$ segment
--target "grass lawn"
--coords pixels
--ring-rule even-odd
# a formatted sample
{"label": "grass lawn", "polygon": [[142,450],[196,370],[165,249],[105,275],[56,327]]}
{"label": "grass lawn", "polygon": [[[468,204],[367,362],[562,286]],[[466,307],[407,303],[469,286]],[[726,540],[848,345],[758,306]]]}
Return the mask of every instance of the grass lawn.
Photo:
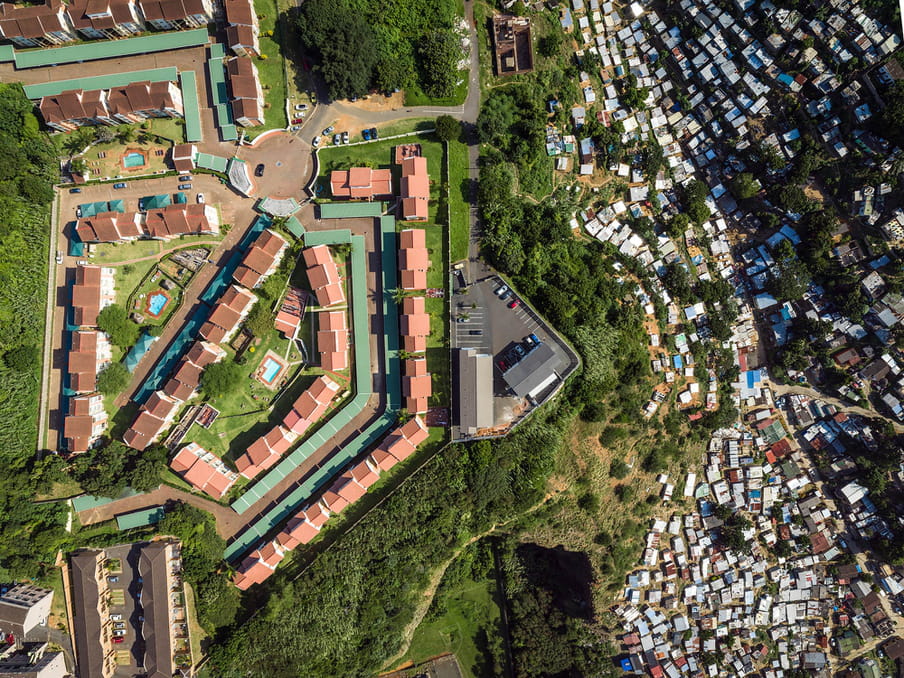
{"label": "grass lawn", "polygon": [[194,592],[190,584],[184,581],[184,587],[191,645],[192,660],[195,665],[203,658],[202,647],[207,644],[208,638],[208,634],[200,625],[197,620],[197,606]]}
{"label": "grass lawn", "polygon": [[[136,259],[160,255],[166,244],[163,240],[136,240],[131,242],[119,243],[108,243],[91,245],[93,255],[91,263],[99,265],[118,264]],[[149,260],[152,266],[153,261]]]}
{"label": "grass lawn", "polygon": [[115,284],[117,295],[117,301],[125,305],[130,294],[132,294],[152,269],[156,268],[157,262],[153,260],[148,260],[130,264],[120,265],[115,268]]}
{"label": "grass lawn", "polygon": [[449,259],[454,262],[467,258],[469,246],[469,203],[468,148],[464,143],[457,141],[448,143],[448,160],[449,174],[448,181],[449,193],[451,250]]}
{"label": "grass lawn", "polygon": [[[139,143],[137,135],[135,140],[125,143],[114,141],[92,145],[82,156],[88,165],[89,179],[100,180],[138,176],[144,176],[163,173],[170,170],[166,163],[166,152],[172,144],[155,138],[150,139],[143,143]],[[132,150],[140,151],[145,154],[146,162],[143,166],[129,169],[124,167],[122,163],[122,156]]]}
{"label": "grass lawn", "polygon": [[246,130],[247,136],[252,137],[266,130],[286,127],[288,122],[285,116],[286,81],[283,51],[280,45],[281,38],[277,23],[279,12],[275,0],[255,0],[254,7],[259,19],[260,29],[259,43],[262,57],[255,60],[265,98],[265,123],[262,127]]}
{"label": "grass lawn", "polygon": [[419,86],[415,84],[409,89],[405,91],[405,106],[422,106],[426,105],[445,106],[458,106],[462,105],[467,97],[468,87],[468,73],[466,70],[459,73],[462,80],[456,87],[452,95],[448,97],[444,97],[434,98],[429,96],[421,90]]}
{"label": "grass lawn", "polygon": [[437,655],[448,652],[455,653],[464,676],[469,678],[477,675],[475,669],[483,651],[477,646],[477,637],[480,629],[487,629],[487,633],[495,633],[500,619],[500,610],[494,598],[495,586],[492,580],[484,579],[477,581],[466,579],[450,590],[437,593],[442,597],[445,611],[441,616],[422,622],[416,629],[409,649],[403,661],[411,661],[417,664]]}
{"label": "grass lawn", "polygon": [[184,131],[185,127],[184,120],[180,118],[155,118],[150,120],[150,132],[158,136],[171,141],[175,144],[184,143]]}
{"label": "grass lawn", "polygon": [[432,129],[435,127],[435,118],[431,117],[427,118],[412,118],[376,126],[380,135],[384,137],[414,132],[416,131]]}

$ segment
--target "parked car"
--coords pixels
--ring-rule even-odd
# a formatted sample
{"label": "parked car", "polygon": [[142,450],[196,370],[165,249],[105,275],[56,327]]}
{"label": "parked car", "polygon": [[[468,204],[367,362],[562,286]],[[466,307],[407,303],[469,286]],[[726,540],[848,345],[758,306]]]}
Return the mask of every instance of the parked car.
{"label": "parked car", "polygon": [[254,173],[256,177],[262,177],[264,174],[265,166],[263,163],[259,163],[256,167]]}
{"label": "parked car", "polygon": [[290,131],[295,132],[297,132],[299,129],[300,131],[300,126],[296,125],[293,125],[290,129]]}
{"label": "parked car", "polygon": [[122,619],[122,615],[120,614],[111,614],[109,618],[113,621],[121,621]]}
{"label": "parked car", "polygon": [[313,138],[312,142],[312,146],[316,148],[320,145],[321,141],[321,136],[318,135]]}
{"label": "parked car", "polygon": [[126,623],[124,622],[115,622],[113,625],[114,629],[125,629],[126,627]]}
{"label": "parked car", "polygon": [[82,189],[80,188],[73,188],[69,190],[70,195],[71,194],[76,194],[81,193]]}
{"label": "parked car", "polygon": [[525,337],[524,341],[530,346],[538,346],[541,342],[538,336],[534,333],[533,333]]}
{"label": "parked car", "polygon": [[127,184],[122,182],[118,182],[113,185],[114,190],[115,189],[121,189],[126,188]]}
{"label": "parked car", "polygon": [[184,175],[179,177],[179,181],[184,182],[188,182],[192,180],[192,177],[189,175]]}
{"label": "parked car", "polygon": [[514,349],[515,353],[522,357],[527,354],[523,346],[519,344],[515,344]]}
{"label": "parked car", "polygon": [[295,125],[299,125],[304,122],[304,118],[302,117],[297,117],[292,119],[292,124]]}
{"label": "parked car", "polygon": [[179,184],[178,189],[181,190],[191,190],[193,184],[189,183],[185,183],[183,184]]}
{"label": "parked car", "polygon": [[109,576],[108,579],[110,583],[118,583],[119,581],[119,577],[117,576]]}
{"label": "parked car", "polygon": [[324,129],[322,133],[325,136],[329,135],[334,132],[334,127],[335,126],[331,125],[330,126]]}
{"label": "parked car", "polygon": [[[77,218],[81,218],[82,216],[82,211],[80,207],[77,207],[76,210],[76,214]],[[140,205],[139,204],[139,209],[141,209]]]}
{"label": "parked car", "polygon": [[378,139],[378,133],[377,128],[372,128],[368,131],[370,131],[371,138],[374,140]]}
{"label": "parked car", "polygon": [[498,297],[503,298],[503,295],[510,291],[507,285],[503,284],[503,285],[496,289],[495,293]]}
{"label": "parked car", "polygon": [[362,136],[365,141],[367,141],[371,140],[370,130],[365,128],[362,132]]}
{"label": "parked car", "polygon": [[518,307],[519,305],[519,300],[514,298],[507,305],[509,309],[514,309]]}
{"label": "parked car", "polygon": [[463,317],[464,316],[460,316],[456,318],[456,322],[459,323],[463,323],[467,322],[467,318]]}
{"label": "parked car", "polygon": [[332,141],[334,145],[340,145],[341,143],[341,134],[337,133],[333,135],[333,137]]}
{"label": "parked car", "polygon": [[121,629],[117,630],[113,630],[113,636],[116,637],[122,637],[126,635],[126,631]]}
{"label": "parked car", "polygon": [[469,335],[476,336],[480,336],[484,333],[482,329],[475,329],[469,331]]}
{"label": "parked car", "polygon": [[198,204],[204,204],[205,202],[205,197],[203,193],[198,193],[196,197],[196,200]]}
{"label": "parked car", "polygon": [[113,637],[113,643],[120,644],[124,642],[124,638],[122,637]]}
{"label": "parked car", "polygon": [[88,261],[83,259],[77,261],[77,265],[82,266],[86,266],[88,265]]}
{"label": "parked car", "polygon": [[349,133],[350,132],[346,131],[342,133],[342,142],[345,144],[349,143]]}
{"label": "parked car", "polygon": [[294,106],[294,110],[298,111],[302,111],[307,110],[308,107],[307,104],[297,104]]}
{"label": "parked car", "polygon": [[61,252],[57,250],[56,255],[56,263],[60,265],[63,261],[63,257]]}

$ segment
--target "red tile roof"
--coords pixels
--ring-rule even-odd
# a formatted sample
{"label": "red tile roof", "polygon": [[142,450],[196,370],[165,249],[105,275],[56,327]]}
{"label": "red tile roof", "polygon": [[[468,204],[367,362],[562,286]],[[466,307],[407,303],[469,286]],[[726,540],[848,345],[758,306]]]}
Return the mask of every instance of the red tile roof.
{"label": "red tile roof", "polygon": [[331,193],[334,198],[345,198],[369,200],[381,197],[388,197],[392,196],[391,179],[391,171],[387,169],[373,169],[366,167],[355,167],[348,170],[339,170],[331,172],[330,179]]}

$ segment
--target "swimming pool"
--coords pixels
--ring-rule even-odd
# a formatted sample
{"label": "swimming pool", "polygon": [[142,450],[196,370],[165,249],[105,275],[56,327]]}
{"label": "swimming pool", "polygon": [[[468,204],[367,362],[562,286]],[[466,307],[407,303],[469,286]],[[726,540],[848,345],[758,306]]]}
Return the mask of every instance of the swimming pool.
{"label": "swimming pool", "polygon": [[276,377],[282,369],[282,364],[270,357],[267,357],[264,362],[264,368],[260,378],[268,384],[272,384]]}
{"label": "swimming pool", "polygon": [[155,317],[159,317],[170,300],[169,295],[161,291],[151,293],[148,297],[147,306],[147,313]]}
{"label": "swimming pool", "polygon": [[132,168],[144,166],[147,162],[146,157],[143,153],[133,151],[128,153],[123,156],[122,163],[125,168]]}

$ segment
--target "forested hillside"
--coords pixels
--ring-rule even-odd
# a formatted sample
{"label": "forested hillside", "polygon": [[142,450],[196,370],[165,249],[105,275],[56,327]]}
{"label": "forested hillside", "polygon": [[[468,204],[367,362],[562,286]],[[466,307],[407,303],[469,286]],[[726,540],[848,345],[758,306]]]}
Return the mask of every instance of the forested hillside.
{"label": "forested hillside", "polygon": [[19,85],[1,85],[0,90],[0,356],[0,458],[4,471],[0,479],[0,579],[37,576],[45,563],[52,562],[57,544],[62,535],[65,510],[55,505],[35,506],[32,500],[47,464],[35,464],[36,426],[40,383],[40,360],[43,337],[48,252],[50,203],[53,197],[52,185],[58,175],[55,149],[40,129],[32,107]]}
{"label": "forested hillside", "polygon": [[307,52],[319,61],[317,67],[328,87],[332,98],[342,98],[365,95],[372,87],[387,92],[415,87],[431,97],[441,98],[453,95],[458,80],[456,64],[461,57],[460,42],[453,29],[462,5],[454,0],[397,0],[393,2],[372,2],[368,0],[309,0],[301,5],[297,25],[300,39]]}

